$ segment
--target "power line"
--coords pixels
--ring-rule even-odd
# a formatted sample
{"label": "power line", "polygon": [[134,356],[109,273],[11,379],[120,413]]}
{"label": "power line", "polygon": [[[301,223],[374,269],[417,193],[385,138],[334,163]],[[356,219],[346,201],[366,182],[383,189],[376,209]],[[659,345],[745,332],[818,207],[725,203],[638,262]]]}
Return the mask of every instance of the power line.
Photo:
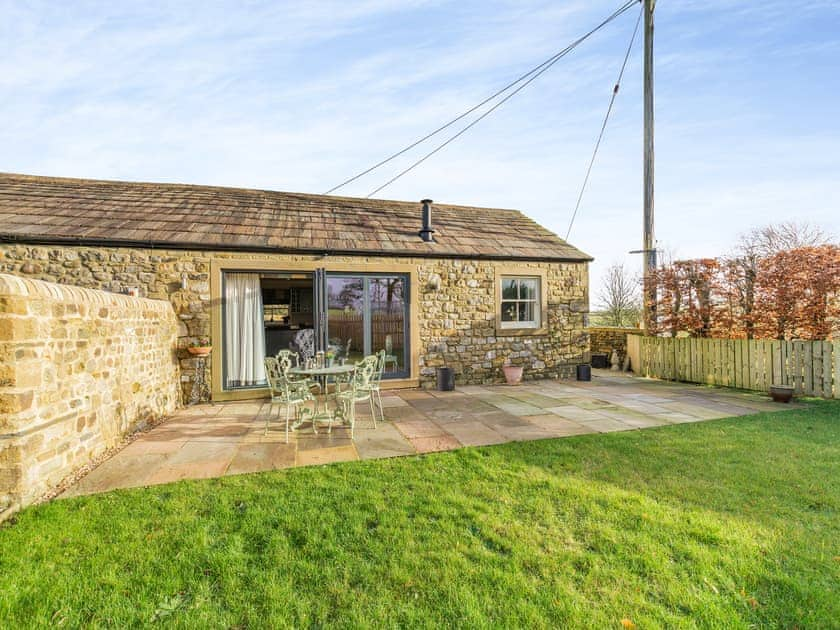
{"label": "power line", "polygon": [[480,122],[517,94],[544,73],[567,54],[592,35],[631,7],[639,0],[631,0],[593,29],[570,44],[560,52],[548,63],[513,91],[468,125],[419,159],[385,183],[366,195],[367,199],[396,181],[440,151]]}
{"label": "power line", "polygon": [[552,65],[561,57],[568,53],[572,48],[623,13],[636,2],[641,0],[629,0],[594,29],[572,44],[544,61],[466,111],[423,137],[361,172],[345,180],[322,194],[329,194],[366,175],[387,163],[393,160],[455,124],[532,75]]}
{"label": "power line", "polygon": [[643,12],[643,8],[637,19],[632,36],[623,60],[619,74],[613,89],[608,108],[601,127],[586,173],[565,238],[568,241],[569,236],[583,197],[605,130],[615,101],[619,91],[621,81],[623,77],[639,27]]}

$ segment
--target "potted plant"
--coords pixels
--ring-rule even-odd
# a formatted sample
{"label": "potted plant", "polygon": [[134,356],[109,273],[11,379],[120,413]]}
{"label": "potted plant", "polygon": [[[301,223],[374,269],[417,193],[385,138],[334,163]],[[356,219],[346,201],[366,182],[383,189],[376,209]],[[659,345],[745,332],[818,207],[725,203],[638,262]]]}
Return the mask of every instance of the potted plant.
{"label": "potted plant", "polygon": [[208,356],[212,350],[209,338],[205,337],[201,337],[190,343],[187,349],[190,354],[198,356]]}
{"label": "potted plant", "polygon": [[787,403],[792,399],[794,392],[794,388],[793,386],[778,384],[772,384],[770,388],[769,392],[774,402]]}
{"label": "potted plant", "polygon": [[503,366],[503,371],[508,385],[516,385],[521,382],[523,374],[523,366],[515,366],[511,365],[509,360],[506,360]]}
{"label": "potted plant", "polygon": [[325,353],[325,361],[327,367],[332,367],[336,354],[334,349],[328,349]]}

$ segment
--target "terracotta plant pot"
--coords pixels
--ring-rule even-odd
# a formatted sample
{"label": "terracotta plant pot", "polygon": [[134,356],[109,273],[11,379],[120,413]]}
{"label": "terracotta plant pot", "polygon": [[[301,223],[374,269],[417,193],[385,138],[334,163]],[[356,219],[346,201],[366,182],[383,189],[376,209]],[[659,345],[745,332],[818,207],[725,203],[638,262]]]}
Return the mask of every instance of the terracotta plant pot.
{"label": "terracotta plant pot", "polygon": [[190,354],[197,356],[206,356],[210,354],[212,350],[212,346],[205,346],[203,347],[189,347],[187,348]]}
{"label": "terracotta plant pot", "polygon": [[787,403],[793,398],[794,390],[794,386],[778,385],[771,385],[769,392],[774,402]]}
{"label": "terracotta plant pot", "polygon": [[503,366],[503,369],[505,376],[507,384],[512,385],[516,385],[520,383],[522,379],[523,373],[523,367],[519,366]]}

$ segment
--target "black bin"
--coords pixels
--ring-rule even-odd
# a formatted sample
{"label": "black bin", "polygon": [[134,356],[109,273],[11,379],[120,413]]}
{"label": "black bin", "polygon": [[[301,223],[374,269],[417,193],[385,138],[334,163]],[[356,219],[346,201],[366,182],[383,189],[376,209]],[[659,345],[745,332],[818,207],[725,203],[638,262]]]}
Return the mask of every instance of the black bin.
{"label": "black bin", "polygon": [[437,382],[437,391],[453,391],[455,386],[455,377],[453,368],[445,367],[436,368]]}
{"label": "black bin", "polygon": [[577,366],[577,381],[591,381],[591,366],[588,364],[582,364]]}
{"label": "black bin", "polygon": [[605,353],[592,353],[591,358],[591,364],[592,368],[596,368],[605,369],[608,367],[608,355]]}

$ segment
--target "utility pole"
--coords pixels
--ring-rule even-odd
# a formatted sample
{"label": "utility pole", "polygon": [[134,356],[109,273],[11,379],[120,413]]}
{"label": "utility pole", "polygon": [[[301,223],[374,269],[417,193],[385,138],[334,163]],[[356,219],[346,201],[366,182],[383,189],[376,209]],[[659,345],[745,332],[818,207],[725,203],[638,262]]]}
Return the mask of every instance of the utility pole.
{"label": "utility pole", "polygon": [[654,232],[654,133],[653,48],[655,0],[644,0],[644,65],[643,72],[644,94],[644,126],[643,135],[644,155],[643,159],[644,183],[643,249],[642,247],[643,260],[644,325],[646,331],[650,331],[655,321],[657,294],[654,276],[657,267],[656,246]]}

